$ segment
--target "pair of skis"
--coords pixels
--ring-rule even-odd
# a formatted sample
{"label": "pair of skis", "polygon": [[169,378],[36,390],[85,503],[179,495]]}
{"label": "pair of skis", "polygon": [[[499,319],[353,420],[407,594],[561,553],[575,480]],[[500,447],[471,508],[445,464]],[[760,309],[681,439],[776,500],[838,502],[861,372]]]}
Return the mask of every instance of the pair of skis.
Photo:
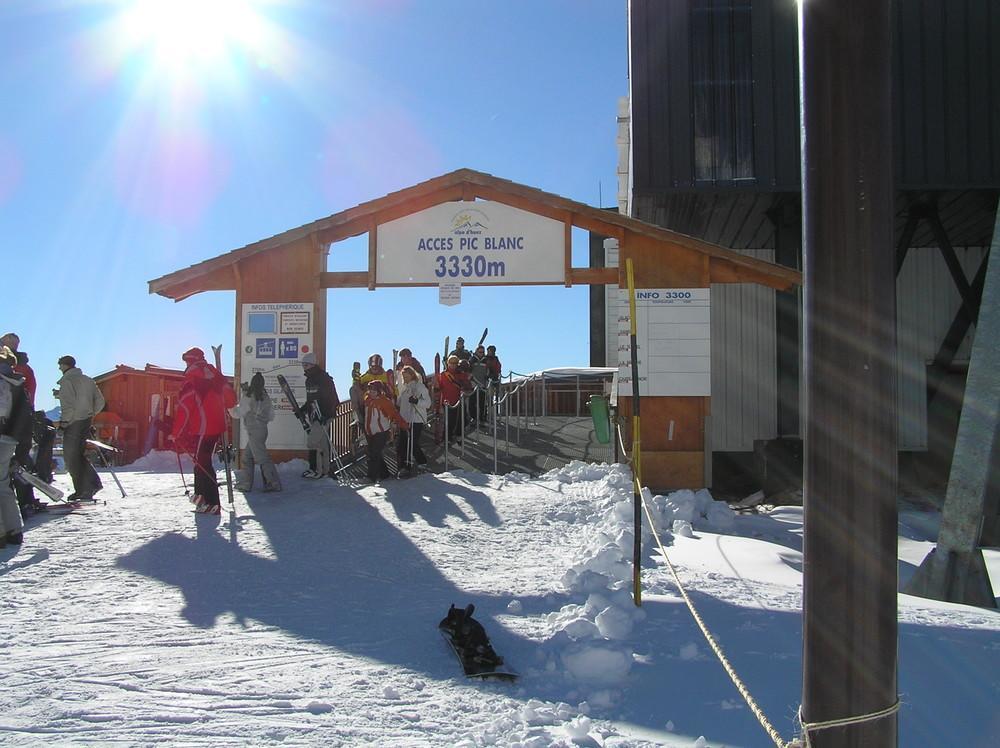
{"label": "pair of skis", "polygon": [[[326,440],[331,459],[337,467],[333,474],[338,477],[346,470],[341,460],[338,452],[330,439],[329,435],[325,428],[313,421],[311,413],[306,412],[304,408],[300,406],[292,389],[284,375],[278,373],[277,380],[284,395],[306,433],[309,434],[313,428],[319,425]],[[312,407],[318,411],[318,404],[313,402]]]}
{"label": "pair of skis", "polygon": [[[227,410],[224,406],[224,417],[225,423],[222,435],[223,460],[225,465],[227,492],[231,514],[235,512],[231,458],[230,449],[231,443],[229,434],[230,422]],[[216,369],[222,374],[221,352],[222,345],[212,346],[214,356]]]}

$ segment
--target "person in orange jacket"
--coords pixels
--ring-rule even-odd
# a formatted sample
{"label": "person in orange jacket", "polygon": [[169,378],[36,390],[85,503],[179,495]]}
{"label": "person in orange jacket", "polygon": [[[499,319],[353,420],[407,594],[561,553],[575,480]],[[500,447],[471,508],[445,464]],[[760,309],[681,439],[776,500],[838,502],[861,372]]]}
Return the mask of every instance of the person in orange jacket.
{"label": "person in orange jacket", "polygon": [[182,358],[187,365],[174,416],[171,437],[176,450],[192,455],[195,461],[194,480],[194,495],[190,498],[198,513],[219,514],[221,510],[216,474],[212,460],[216,444],[226,428],[226,411],[237,404],[236,394],[230,382],[217,368],[206,361],[202,349],[195,347],[185,352]]}
{"label": "person in orange jacket", "polygon": [[403,429],[408,429],[409,425],[401,416],[390,396],[388,388],[383,380],[377,379],[367,383],[365,395],[365,426],[367,437],[368,461],[368,476],[374,483],[390,476],[384,458],[384,452],[393,422]]}

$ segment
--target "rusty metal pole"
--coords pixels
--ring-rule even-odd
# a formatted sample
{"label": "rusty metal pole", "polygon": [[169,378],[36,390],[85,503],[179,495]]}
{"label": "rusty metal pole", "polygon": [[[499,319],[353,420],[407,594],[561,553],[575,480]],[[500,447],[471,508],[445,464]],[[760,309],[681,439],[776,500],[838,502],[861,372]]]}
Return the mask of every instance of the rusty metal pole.
{"label": "rusty metal pole", "polygon": [[[873,714],[896,704],[897,590],[897,437],[895,341],[895,263],[894,259],[889,0],[804,0],[799,6],[803,142],[802,153],[806,421],[804,455],[803,723],[814,723]],[[809,732],[813,748],[896,746],[897,737],[895,713],[869,721]]]}

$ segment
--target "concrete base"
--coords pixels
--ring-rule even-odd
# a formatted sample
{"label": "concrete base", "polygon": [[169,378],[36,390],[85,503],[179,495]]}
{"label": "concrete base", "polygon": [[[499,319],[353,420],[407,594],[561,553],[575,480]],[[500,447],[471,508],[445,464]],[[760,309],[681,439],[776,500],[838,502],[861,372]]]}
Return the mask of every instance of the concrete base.
{"label": "concrete base", "polygon": [[961,553],[955,552],[939,554],[936,547],[927,556],[903,591],[908,594],[944,601],[995,609],[997,606],[982,552],[978,549],[970,553]]}

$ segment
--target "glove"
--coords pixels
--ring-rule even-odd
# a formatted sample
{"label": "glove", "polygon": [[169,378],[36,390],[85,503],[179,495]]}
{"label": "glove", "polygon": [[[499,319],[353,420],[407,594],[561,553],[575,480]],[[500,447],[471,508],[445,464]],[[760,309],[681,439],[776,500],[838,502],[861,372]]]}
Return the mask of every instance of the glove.
{"label": "glove", "polygon": [[410,396],[408,399],[409,403],[413,404],[414,405],[418,404],[419,400],[419,396]]}

